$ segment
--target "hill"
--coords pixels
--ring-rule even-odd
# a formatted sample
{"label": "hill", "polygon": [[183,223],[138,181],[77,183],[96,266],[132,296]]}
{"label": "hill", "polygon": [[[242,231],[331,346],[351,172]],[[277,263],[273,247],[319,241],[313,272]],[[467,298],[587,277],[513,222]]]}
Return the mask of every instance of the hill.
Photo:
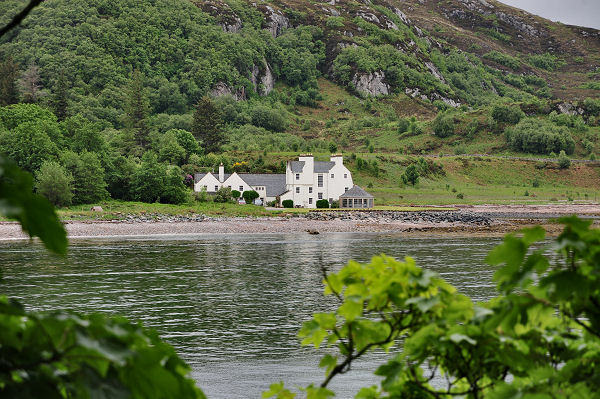
{"label": "hill", "polygon": [[[114,191],[107,175],[116,174],[112,160],[127,158],[131,168],[141,167],[141,155],[150,150],[158,154],[161,161],[182,167],[185,173],[211,168],[223,160],[229,169],[241,159],[255,160],[246,167],[256,171],[274,171],[281,167],[277,153],[342,151],[369,158],[373,153],[388,160],[398,155],[480,154],[527,157],[552,156],[562,150],[574,157],[594,156],[599,135],[600,39],[599,31],[551,22],[491,0],[404,1],[282,0],[257,2],[240,0],[183,1],[99,1],[47,0],[26,19],[23,25],[0,40],[0,58],[6,71],[12,71],[13,84],[19,74],[20,97],[0,92],[0,103],[34,102],[55,112],[57,135],[45,133],[62,150],[98,152],[112,197],[128,197]],[[193,107],[204,95],[211,95],[222,117],[227,144],[222,155],[181,153],[181,142],[175,146],[172,129],[193,130]],[[401,174],[411,161],[395,162],[381,161],[368,181],[378,187],[398,186]],[[91,123],[102,146],[82,148],[72,141],[74,117]],[[132,92],[138,93],[147,145],[137,145],[132,137],[141,128],[131,121]],[[0,133],[0,146],[4,153],[14,154],[9,137],[17,126],[11,126],[5,117]],[[7,0],[0,4],[0,25],[25,4],[23,0]],[[440,175],[423,173],[421,184],[429,180],[442,184]],[[59,149],[49,158],[65,163]]]}

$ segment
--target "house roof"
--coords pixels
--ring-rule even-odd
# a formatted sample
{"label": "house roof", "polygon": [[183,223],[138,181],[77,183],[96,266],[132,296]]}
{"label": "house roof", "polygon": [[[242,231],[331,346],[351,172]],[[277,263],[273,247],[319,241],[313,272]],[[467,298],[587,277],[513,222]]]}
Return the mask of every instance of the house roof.
{"label": "house roof", "polygon": [[373,196],[360,187],[356,185],[353,186],[353,187],[340,196],[340,198],[374,198],[374,196]]}
{"label": "house roof", "polygon": [[[314,161],[313,173],[325,173],[329,171],[335,164],[335,162],[323,161]],[[291,169],[292,173],[301,173],[305,165],[305,161],[291,161]]]}
{"label": "house roof", "polygon": [[[195,181],[196,182],[198,182],[207,175],[209,174],[207,173],[197,173],[194,175]],[[232,174],[225,173],[224,176],[224,181],[226,181]],[[218,180],[219,180],[219,176],[218,173],[210,173]]]}
{"label": "house roof", "polygon": [[293,173],[301,173],[304,167],[305,162],[303,161],[291,161],[291,169]]}
{"label": "house roof", "polygon": [[266,192],[266,196],[271,197],[275,197],[282,194],[286,191],[286,174],[239,174],[240,178],[245,181],[248,185],[253,186],[265,186]]}

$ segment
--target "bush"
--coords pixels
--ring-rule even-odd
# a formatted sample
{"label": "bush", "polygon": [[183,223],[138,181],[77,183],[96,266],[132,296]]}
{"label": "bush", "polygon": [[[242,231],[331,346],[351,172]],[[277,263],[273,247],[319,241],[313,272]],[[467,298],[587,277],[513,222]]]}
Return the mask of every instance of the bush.
{"label": "bush", "polygon": [[73,177],[65,168],[58,163],[53,161],[45,161],[36,175],[36,188],[37,192],[47,198],[54,206],[67,206],[71,204],[73,196],[72,187]]}
{"label": "bush", "polygon": [[434,133],[437,137],[444,138],[448,137],[454,134],[454,119],[452,115],[447,113],[440,112],[434,120],[432,126]]}
{"label": "bush", "polygon": [[500,122],[512,124],[516,124],[525,116],[522,110],[518,107],[514,106],[510,106],[502,104],[498,104],[493,106],[492,113],[492,117],[495,121]]}
{"label": "bush", "polygon": [[557,126],[550,122],[543,120],[532,118],[527,118],[518,123],[516,126],[506,129],[505,134],[507,142],[510,146],[516,150],[533,153],[544,154],[549,154],[553,152],[557,152],[564,151],[568,154],[572,154],[575,149],[575,143],[567,128],[562,126]]}
{"label": "bush", "polygon": [[285,208],[293,208],[294,206],[293,200],[288,200],[290,199],[282,201],[282,206]]}
{"label": "bush", "polygon": [[564,150],[562,150],[559,155],[558,158],[558,163],[560,168],[563,169],[568,169],[571,165],[571,161],[567,155]]}
{"label": "bush", "polygon": [[232,197],[232,192],[231,188],[227,187],[222,187],[218,189],[214,196],[213,201],[217,203],[229,203],[233,202]]}
{"label": "bush", "polygon": [[514,70],[518,70],[521,64],[519,60],[509,55],[496,51],[492,51],[482,56],[485,58],[493,61],[501,65],[503,65]]}
{"label": "bush", "polygon": [[236,190],[232,190],[231,194],[233,199],[238,200],[241,196],[241,195],[240,191]]}
{"label": "bush", "polygon": [[557,57],[549,53],[546,53],[541,55],[533,55],[529,57],[529,62],[533,65],[537,67],[545,70],[552,71],[564,64],[564,62],[557,60]]}
{"label": "bush", "polygon": [[247,204],[253,204],[255,199],[259,198],[260,196],[256,191],[252,190],[247,190],[249,191],[244,191],[242,194],[242,196]]}
{"label": "bush", "polygon": [[335,209],[339,208],[339,201],[332,201],[331,206],[330,204],[330,208],[334,209],[335,207]]}
{"label": "bush", "polygon": [[412,164],[413,165],[408,166],[405,171],[401,177],[402,180],[404,184],[411,184],[413,187],[418,181],[419,177],[419,173],[416,165]]}
{"label": "bush", "polygon": [[404,118],[403,118],[399,120],[398,125],[398,133],[402,134],[408,131],[410,125],[410,121],[408,119]]}
{"label": "bush", "polygon": [[457,199],[464,199],[464,194],[462,193],[460,193],[456,195]]}
{"label": "bush", "polygon": [[252,124],[258,127],[261,127],[268,130],[278,132],[283,132],[286,128],[287,125],[285,117],[281,111],[270,108],[265,106],[260,105],[255,107],[251,111],[251,116]]}
{"label": "bush", "polygon": [[329,205],[329,201],[326,199],[316,200],[316,207],[320,209],[326,209],[330,207]]}

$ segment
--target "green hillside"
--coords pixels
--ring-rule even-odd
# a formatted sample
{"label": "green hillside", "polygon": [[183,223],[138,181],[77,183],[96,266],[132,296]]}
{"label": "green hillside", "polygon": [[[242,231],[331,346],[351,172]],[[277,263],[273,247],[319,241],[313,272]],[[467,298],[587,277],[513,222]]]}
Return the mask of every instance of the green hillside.
{"label": "green hillside", "polygon": [[[371,187],[379,201],[386,203],[466,201],[474,196],[466,192],[461,200],[451,188],[455,185],[467,192],[468,179],[491,189],[476,202],[529,201],[518,188],[536,183],[549,186],[539,200],[594,197],[599,169],[596,163],[580,163],[570,168],[539,158],[558,160],[562,150],[570,158],[595,159],[600,131],[600,32],[551,22],[491,1],[452,0],[410,4],[403,1],[336,1],[334,5],[317,1],[283,0],[256,3],[242,0],[212,1],[98,1],[46,0],[19,27],[0,39],[0,132],[0,150],[36,176],[61,176],[74,192],[69,202],[85,203],[107,198],[171,202],[187,201],[181,181],[185,175],[210,169],[222,161],[230,171],[281,172],[282,162],[301,152],[344,152],[359,183]],[[492,158],[504,168],[530,170],[500,181],[486,175],[486,165],[456,168],[453,158],[442,158],[433,170],[418,165],[418,158],[443,155],[479,155],[521,158]],[[21,0],[8,0],[0,3],[0,25],[4,24],[27,3]],[[411,165],[419,166],[420,181],[413,187],[401,178]],[[161,193],[141,184],[152,169],[158,185],[172,188]],[[419,196],[420,189],[440,190],[439,196]],[[43,163],[53,165],[41,173]],[[415,196],[401,194],[416,189]],[[205,136],[213,128],[215,137]],[[84,189],[93,182],[95,190]]]}

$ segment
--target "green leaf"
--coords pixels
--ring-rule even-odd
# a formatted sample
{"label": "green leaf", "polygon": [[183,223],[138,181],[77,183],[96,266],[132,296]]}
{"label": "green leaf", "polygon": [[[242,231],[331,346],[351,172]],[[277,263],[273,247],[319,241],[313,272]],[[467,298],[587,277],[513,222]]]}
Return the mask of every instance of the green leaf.
{"label": "green leaf", "polygon": [[262,393],[262,398],[264,399],[274,397],[277,399],[293,399],[296,395],[285,388],[283,381],[271,384],[269,390]]}
{"label": "green leaf", "polygon": [[476,345],[477,341],[463,334],[458,333],[454,333],[448,338],[452,341],[458,344],[459,344],[463,341],[465,341],[470,344],[472,345]]}
{"label": "green leaf", "polygon": [[349,297],[344,302],[338,309],[338,313],[342,316],[349,322],[353,321],[358,317],[362,315],[363,305],[362,301],[355,301],[353,298]]}
{"label": "green leaf", "polygon": [[319,364],[319,367],[324,368],[326,368],[325,375],[329,375],[333,369],[334,369],[337,364],[337,360],[338,358],[329,354],[326,354],[321,360]]}

